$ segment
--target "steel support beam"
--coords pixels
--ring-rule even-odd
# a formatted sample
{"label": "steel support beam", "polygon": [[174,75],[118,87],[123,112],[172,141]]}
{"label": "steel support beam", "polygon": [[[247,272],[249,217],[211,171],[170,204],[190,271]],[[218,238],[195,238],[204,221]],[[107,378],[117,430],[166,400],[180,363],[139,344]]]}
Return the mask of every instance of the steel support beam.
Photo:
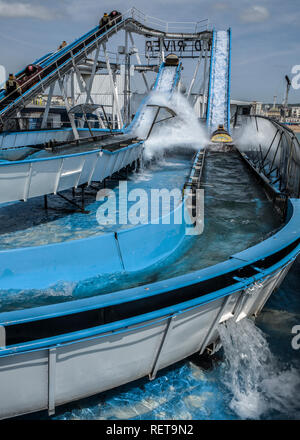
{"label": "steel support beam", "polygon": [[[85,93],[86,93],[86,97],[88,95],[88,91],[87,87],[77,66],[74,63],[74,69],[79,87],[82,94]],[[96,110],[96,114],[98,119],[99,124],[101,128],[105,128],[105,126],[101,117],[98,110]],[[93,105],[94,103],[94,102],[91,96],[90,95],[89,99]],[[76,99],[76,103],[77,102],[80,96],[79,94]]]}
{"label": "steel support beam", "polygon": [[[206,93],[206,89],[207,73],[208,67],[207,69],[208,51],[208,43],[205,43],[206,45],[205,55],[203,76],[202,95],[202,112],[201,117],[203,118],[206,113],[207,103],[207,98],[205,103]],[[200,90],[200,96],[201,94],[201,88]]]}
{"label": "steel support beam", "polygon": [[43,120],[42,118],[41,128],[44,129],[47,125],[47,121],[51,104],[51,102],[53,95],[55,84],[55,82],[51,84],[49,88],[47,100],[46,106],[43,115]]}
{"label": "steel support beam", "polygon": [[114,100],[116,111],[118,123],[118,129],[122,128],[123,124],[122,116],[121,115],[118,97],[117,87],[115,83],[109,59],[106,48],[106,44],[104,42],[103,44],[103,48],[105,56],[107,68],[109,74],[112,90],[113,90]]}
{"label": "steel support beam", "polygon": [[199,69],[201,64],[203,51],[203,47],[202,46],[201,50],[197,63],[195,69],[192,80],[189,87],[187,95],[188,100],[189,99],[191,92],[197,76],[198,72]]}
{"label": "steel support beam", "polygon": [[23,119],[21,113],[21,112],[19,109],[16,113],[18,123],[19,127],[19,128],[21,131],[24,130],[24,124]]}
{"label": "steel support beam", "polygon": [[163,45],[164,41],[163,37],[161,37],[160,40],[160,50],[161,62],[164,62],[165,60],[164,43]]}
{"label": "steel support beam", "polygon": [[91,93],[93,82],[95,76],[98,60],[100,48],[101,46],[99,45],[96,50],[95,55],[94,61],[93,63],[92,70],[87,87],[87,90],[86,103],[90,103],[89,102],[91,98]]}
{"label": "steel support beam", "polygon": [[[149,83],[148,85],[147,79],[145,74],[146,73],[142,71],[141,73],[146,87],[147,92],[151,91],[150,90]],[[138,50],[135,54],[137,61],[138,65],[142,65],[140,57]],[[129,32],[129,35],[131,43],[135,48],[135,45],[133,37],[131,32]]]}
{"label": "steel support beam", "polygon": [[75,91],[74,76],[74,72],[72,71],[70,75],[70,79],[71,85],[70,83],[71,93],[72,106],[75,106]]}
{"label": "steel support beam", "polygon": [[71,113],[69,113],[70,109],[70,107],[66,93],[62,79],[59,79],[58,81],[61,92],[64,100],[65,106],[67,110],[68,113],[68,117],[70,121],[74,136],[75,139],[79,139],[79,136],[77,128],[75,122],[74,115]]}
{"label": "steel support beam", "polygon": [[130,57],[129,53],[128,36],[128,32],[126,29],[125,34],[125,68],[124,89],[124,123],[128,125],[130,118],[130,99],[129,95],[130,83]]}

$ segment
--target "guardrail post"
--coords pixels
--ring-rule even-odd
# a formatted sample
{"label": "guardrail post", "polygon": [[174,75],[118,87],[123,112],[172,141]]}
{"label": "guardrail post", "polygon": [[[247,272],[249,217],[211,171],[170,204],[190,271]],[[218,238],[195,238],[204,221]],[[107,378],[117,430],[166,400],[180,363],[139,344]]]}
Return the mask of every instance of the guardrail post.
{"label": "guardrail post", "polygon": [[203,341],[198,350],[199,351],[199,355],[203,354],[204,351],[211,336],[218,325],[221,318],[224,310],[229,300],[230,296],[231,295],[227,296],[223,302],[219,311],[217,314],[215,319],[213,323],[207,333]]}
{"label": "guardrail post", "polygon": [[56,348],[52,348],[48,350],[48,414],[52,416],[55,412],[55,395],[56,373]]}
{"label": "guardrail post", "polygon": [[0,325],[0,347],[2,348],[6,347],[6,330],[4,326]]}
{"label": "guardrail post", "polygon": [[149,374],[149,379],[151,380],[155,379],[158,370],[159,362],[164,347],[167,341],[170,330],[172,327],[171,323],[172,324],[174,319],[176,315],[173,315],[168,318],[167,322],[162,339],[161,341],[153,363],[151,371]]}

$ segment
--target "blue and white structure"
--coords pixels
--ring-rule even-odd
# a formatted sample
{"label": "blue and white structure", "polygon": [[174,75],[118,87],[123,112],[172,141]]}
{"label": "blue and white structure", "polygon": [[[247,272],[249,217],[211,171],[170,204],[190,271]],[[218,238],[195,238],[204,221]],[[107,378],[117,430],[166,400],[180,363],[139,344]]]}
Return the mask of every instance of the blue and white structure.
{"label": "blue and white structure", "polygon": [[231,36],[231,29],[227,31],[214,31],[213,36],[210,72],[209,91],[207,114],[207,126],[210,133],[211,133],[217,129],[219,125],[223,125],[226,131],[230,132],[230,82]]}
{"label": "blue and white structure", "polygon": [[[89,297],[35,307],[0,311],[0,419],[45,410],[52,416],[56,407],[121,385],[145,376],[154,379],[158,371],[194,353],[214,352],[218,341],[218,326],[228,320],[239,321],[247,317],[256,317],[272,293],[281,283],[300,251],[300,203],[299,182],[300,174],[300,144],[288,129],[267,119],[262,121],[250,118],[240,123],[247,124],[253,140],[257,131],[268,125],[271,135],[265,145],[254,141],[246,147],[237,143],[236,154],[266,193],[281,216],[280,226],[265,239],[243,250],[231,252],[226,260],[170,277],[140,282],[140,274],[179,252],[185,240],[187,217],[180,225],[174,220],[179,210],[191,213],[196,189],[200,189],[205,174],[206,152],[202,144],[190,164],[191,168],[184,185],[191,194],[171,209],[169,222],[148,223],[84,238],[39,245],[0,250],[0,293],[11,294],[17,290],[42,291],[60,282],[75,282],[99,276],[131,275],[137,278],[134,287],[123,288]],[[91,142],[86,151],[58,154],[43,150],[29,157],[15,160],[12,151],[18,147],[25,152],[48,139],[46,131],[28,133],[0,134],[2,144],[11,155],[0,163],[0,204],[22,201],[101,181],[141,159],[144,146],[143,139],[136,139],[136,132],[149,132],[157,111],[148,105],[148,96],[131,122],[116,134],[105,132],[109,137],[100,139],[97,147]],[[58,74],[72,67],[71,57],[79,57],[120,28],[166,38],[190,38],[202,35],[195,26],[194,32],[174,33],[149,27],[136,16],[125,17],[103,36],[95,29],[69,46],[60,54],[51,55],[41,62],[53,69],[21,97],[1,110],[3,120]],[[209,132],[221,123],[229,131],[230,67],[230,31],[211,32],[205,29],[204,35],[211,44],[211,60],[207,120]],[[177,87],[181,66],[168,67],[162,61],[154,88],[170,96]],[[71,142],[80,132],[74,124],[72,130],[58,131],[54,136],[61,136]],[[114,143],[117,136],[121,137],[115,149]],[[83,144],[70,144],[70,150]],[[6,140],[15,135],[15,141]],[[27,142],[20,136],[28,136]]]}
{"label": "blue and white structure", "polygon": [[[90,151],[57,156],[53,154],[49,157],[39,157],[40,153],[35,153],[35,159],[7,161],[0,162],[0,184],[2,189],[0,197],[0,203],[22,200],[26,201],[30,198],[50,194],[55,194],[60,191],[80,186],[85,184],[89,185],[93,181],[101,181],[140,159],[142,154],[143,143],[132,141],[130,145],[113,151],[106,150],[106,145],[114,141],[99,141],[99,148],[87,147]],[[126,135],[118,140],[123,141],[138,134],[140,138],[145,138],[154,119],[156,110],[152,107],[147,107],[147,98],[141,105],[130,126],[123,130]],[[180,67],[165,67],[162,62],[153,90],[171,93],[175,90],[180,73]],[[49,132],[53,137],[53,131],[47,132],[4,134],[3,142],[13,136],[21,143],[26,139],[39,139],[39,135],[46,137]],[[12,158],[14,153],[28,155],[31,148],[22,146],[4,149],[1,153],[8,155]],[[56,133],[61,139],[70,136],[70,130],[61,130]],[[17,185],[10,185],[13,178]],[[88,134],[84,131],[84,135]]]}

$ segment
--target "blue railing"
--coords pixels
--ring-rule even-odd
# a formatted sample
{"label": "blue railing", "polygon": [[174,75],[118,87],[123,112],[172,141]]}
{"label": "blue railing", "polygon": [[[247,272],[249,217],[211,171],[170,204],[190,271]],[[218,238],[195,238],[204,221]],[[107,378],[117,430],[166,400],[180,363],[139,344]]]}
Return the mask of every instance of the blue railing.
{"label": "blue railing", "polygon": [[231,51],[232,39],[231,28],[228,29],[229,39],[229,49],[228,68],[228,76],[227,95],[227,130],[230,135],[230,107],[231,87]]}
{"label": "blue railing", "polygon": [[100,31],[98,26],[94,28],[83,36],[59,51],[55,52],[51,57],[47,58],[45,62],[40,64],[44,69],[49,67],[53,64],[57,63],[59,59],[63,58],[66,54],[70,54],[69,58],[54,69],[47,75],[45,77],[41,77],[41,72],[37,73],[39,81],[31,87],[24,93],[19,97],[0,111],[0,115],[6,111],[9,108],[13,107],[15,103],[16,103],[23,99],[44,80],[50,77],[60,69],[72,60],[71,52],[78,46],[83,43],[89,38],[93,35],[95,35],[95,38],[76,53],[75,58],[101,38],[103,38],[106,34],[111,32],[115,28],[127,20],[127,18],[121,21],[110,28],[104,32],[102,32],[98,35],[96,33]]}

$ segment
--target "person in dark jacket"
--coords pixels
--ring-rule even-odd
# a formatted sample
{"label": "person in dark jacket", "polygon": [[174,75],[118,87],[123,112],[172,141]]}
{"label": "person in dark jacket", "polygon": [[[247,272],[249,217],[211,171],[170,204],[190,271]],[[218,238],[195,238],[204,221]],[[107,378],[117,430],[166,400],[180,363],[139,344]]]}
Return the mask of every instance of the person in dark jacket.
{"label": "person in dark jacket", "polygon": [[62,42],[58,48],[58,50],[60,50],[67,46],[67,42],[66,41],[62,41]]}
{"label": "person in dark jacket", "polygon": [[6,82],[6,96],[11,95],[11,98],[13,98],[17,95],[20,95],[21,93],[20,89],[18,89],[18,83],[14,75],[15,74],[10,73],[7,81]]}
{"label": "person in dark jacket", "polygon": [[106,13],[105,12],[99,23],[99,28],[103,28],[103,31],[106,31],[108,29],[109,21],[109,15]]}

